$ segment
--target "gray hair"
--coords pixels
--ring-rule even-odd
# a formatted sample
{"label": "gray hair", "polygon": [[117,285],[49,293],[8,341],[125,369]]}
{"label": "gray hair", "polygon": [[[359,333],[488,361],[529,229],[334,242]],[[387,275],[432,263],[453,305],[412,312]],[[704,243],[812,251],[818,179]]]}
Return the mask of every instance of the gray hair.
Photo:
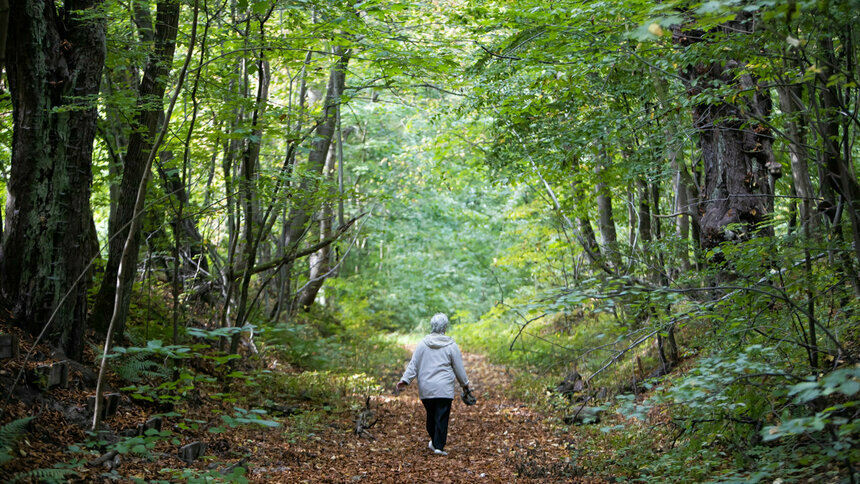
{"label": "gray hair", "polygon": [[432,333],[444,334],[448,328],[449,322],[448,317],[443,313],[436,313],[431,319],[430,324]]}

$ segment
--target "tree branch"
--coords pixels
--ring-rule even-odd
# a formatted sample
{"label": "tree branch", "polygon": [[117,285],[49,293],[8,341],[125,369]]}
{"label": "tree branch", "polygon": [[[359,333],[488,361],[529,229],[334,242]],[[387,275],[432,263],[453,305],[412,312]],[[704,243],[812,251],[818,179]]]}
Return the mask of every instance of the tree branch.
{"label": "tree branch", "polygon": [[332,236],[325,239],[316,244],[301,250],[288,254],[283,257],[255,266],[249,273],[255,274],[279,267],[299,258],[307,256],[329,245],[337,240],[358,220],[368,214],[365,212],[349,220],[335,232]]}

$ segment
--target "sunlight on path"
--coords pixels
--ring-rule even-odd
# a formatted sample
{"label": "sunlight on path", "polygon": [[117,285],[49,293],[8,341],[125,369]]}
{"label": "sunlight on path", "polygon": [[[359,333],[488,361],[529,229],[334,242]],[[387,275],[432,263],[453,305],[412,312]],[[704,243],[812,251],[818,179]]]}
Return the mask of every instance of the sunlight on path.
{"label": "sunlight on path", "polygon": [[303,442],[294,443],[258,442],[261,452],[252,464],[250,476],[253,482],[507,482],[515,481],[570,482],[569,478],[549,477],[526,479],[517,476],[523,472],[540,474],[541,469],[563,466],[570,435],[554,432],[542,416],[504,396],[510,380],[504,369],[490,364],[481,355],[463,354],[467,372],[478,397],[478,404],[469,408],[456,398],[452,410],[446,457],[433,455],[427,447],[428,437],[424,429],[424,412],[414,384],[397,397],[389,394],[374,399],[372,404],[379,414],[379,422],[370,430],[376,440],[354,435],[350,416],[344,415],[341,424]]}

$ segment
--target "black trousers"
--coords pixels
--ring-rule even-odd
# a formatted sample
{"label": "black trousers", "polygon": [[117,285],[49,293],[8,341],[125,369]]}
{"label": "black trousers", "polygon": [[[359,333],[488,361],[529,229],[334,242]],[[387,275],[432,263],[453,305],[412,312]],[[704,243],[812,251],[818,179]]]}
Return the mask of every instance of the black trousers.
{"label": "black trousers", "polygon": [[447,440],[447,432],[452,402],[453,400],[449,398],[431,398],[421,400],[426,410],[426,428],[435,449],[439,450],[443,450]]}

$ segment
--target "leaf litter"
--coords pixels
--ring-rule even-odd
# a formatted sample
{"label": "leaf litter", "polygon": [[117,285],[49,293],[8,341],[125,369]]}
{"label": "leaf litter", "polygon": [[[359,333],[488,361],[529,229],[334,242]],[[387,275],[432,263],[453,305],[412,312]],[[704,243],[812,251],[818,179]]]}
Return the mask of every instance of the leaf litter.
{"label": "leaf litter", "polygon": [[[374,425],[362,433],[356,433],[356,411],[348,409],[324,412],[308,407],[281,419],[277,429],[250,424],[218,431],[222,415],[230,415],[232,404],[203,397],[187,403],[181,419],[169,414],[164,419],[164,429],[171,431],[171,436],[153,440],[145,452],[130,452],[115,461],[108,460],[114,467],[79,465],[71,482],[109,482],[113,480],[160,481],[182,480],[183,471],[201,474],[243,467],[250,482],[585,482],[606,482],[598,478],[588,477],[571,462],[571,435],[553,419],[508,396],[512,377],[503,368],[489,363],[484,356],[465,353],[464,360],[478,403],[469,407],[456,398],[452,408],[446,456],[434,455],[427,447],[424,412],[414,384],[398,395],[356,396],[373,414]],[[80,424],[69,422],[67,409],[83,407],[90,390],[83,385],[72,385],[66,389],[54,388],[36,397],[29,405],[15,400],[5,408],[0,425],[32,414],[37,416],[18,446],[17,458],[0,468],[0,480],[20,472],[43,468],[86,458],[91,463],[99,457],[98,449],[72,454],[68,449],[82,446],[87,437]],[[133,430],[159,411],[124,395],[119,413],[104,420],[116,435]],[[205,444],[204,456],[190,464],[179,459],[178,446],[198,441]],[[13,371],[20,368],[22,358],[3,361],[4,386]],[[314,425],[306,426],[301,419],[304,410],[314,410],[323,415]],[[40,362],[51,362],[46,347],[40,353]],[[27,336],[21,335],[22,354],[28,349]]]}

